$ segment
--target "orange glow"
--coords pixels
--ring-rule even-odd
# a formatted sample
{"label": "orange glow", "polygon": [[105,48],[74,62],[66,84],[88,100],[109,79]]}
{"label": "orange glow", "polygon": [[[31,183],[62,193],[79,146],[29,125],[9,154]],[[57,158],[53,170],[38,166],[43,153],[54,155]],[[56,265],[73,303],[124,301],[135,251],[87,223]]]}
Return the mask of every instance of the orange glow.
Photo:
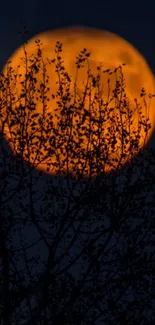
{"label": "orange glow", "polygon": [[[143,100],[139,95],[143,86],[147,93],[155,93],[155,87],[154,78],[150,69],[142,55],[132,46],[129,43],[118,36],[109,32],[90,28],[72,27],[50,31],[40,34],[31,39],[25,47],[28,57],[32,54],[34,58],[37,52],[35,40],[39,39],[43,45],[41,46],[43,58],[47,65],[47,73],[49,76],[49,86],[51,90],[49,94],[48,111],[55,115],[54,110],[58,98],[52,99],[51,93],[56,95],[58,76],[55,71],[55,65],[47,63],[46,59],[53,59],[56,55],[54,51],[57,40],[63,43],[63,50],[61,54],[65,68],[71,77],[71,93],[74,94],[74,83],[77,70],[75,63],[77,55],[85,48],[91,53],[89,61],[91,72],[95,76],[97,73],[96,67],[102,62],[103,70],[109,69],[113,70],[124,63],[126,64],[123,68],[123,72],[125,79],[125,83],[126,87],[125,91],[128,97],[131,108],[135,108],[134,98],[137,98],[142,107],[142,115],[146,116],[145,106]],[[25,146],[23,154],[23,159],[33,164],[36,169],[46,171],[49,163],[49,173],[54,174],[58,169],[51,164],[56,161],[56,157],[53,151],[49,154],[46,147],[52,148],[52,144],[50,136],[50,130],[44,126],[44,133],[47,143],[39,147],[39,142],[33,142],[32,148]],[[113,165],[104,164],[104,171],[109,172],[112,168],[116,166],[112,159],[120,158],[121,153],[119,135],[115,129],[116,125],[116,121],[113,126],[107,123],[102,132],[102,139],[106,137],[108,127],[110,126],[110,132],[115,133],[118,143],[113,150],[108,143],[108,159]],[[9,60],[11,61],[11,67],[16,70],[24,76],[25,74],[25,67],[23,61],[20,59],[24,57],[23,47],[21,46],[12,56]],[[19,143],[16,137],[17,129],[19,124],[11,128],[15,132],[14,136],[10,134],[9,125],[10,121],[4,128],[6,138],[15,155],[17,154]],[[82,92],[86,83],[88,67],[86,63],[78,72],[77,84],[77,88]],[[73,167],[76,160],[78,168],[82,167],[76,158],[69,158],[69,166],[64,160],[65,152],[60,154],[60,162],[61,168],[64,172],[68,169],[69,171],[74,173]],[[108,74],[102,73],[101,78],[101,85],[103,85],[103,99],[105,103],[108,99]],[[153,98],[149,110],[149,115],[152,128],[148,131],[147,142],[150,137],[154,127],[155,113],[153,107]],[[110,78],[110,85],[111,91],[110,96],[112,96],[112,91],[115,87],[116,77],[114,73]],[[42,79],[42,67],[36,76],[37,80],[36,89],[37,89]],[[18,98],[21,91],[21,86],[18,81],[15,91],[15,98]],[[37,112],[41,114],[43,105],[35,99]],[[133,127],[137,128],[138,114],[135,112]],[[83,133],[83,140],[82,147],[86,152],[87,142]],[[129,151],[121,164],[125,164],[131,157]],[[89,162],[87,161],[84,172],[85,175],[89,175]],[[140,147],[144,146],[144,133],[141,133]],[[88,109],[90,99],[87,95],[84,107]],[[58,122],[57,117],[54,115],[53,121],[56,126]],[[14,104],[14,109],[18,110],[19,104]],[[6,74],[7,64],[2,71]],[[114,107],[114,101],[108,106],[109,107]],[[99,116],[96,103],[96,116]],[[74,116],[73,118],[73,127],[76,124]],[[89,122],[86,117],[85,125]],[[92,90],[92,99],[94,95],[94,90]],[[29,159],[27,155],[30,149]],[[74,140],[78,138],[77,133]],[[21,77],[20,81],[25,79]],[[32,111],[31,115],[36,113]],[[9,118],[11,121],[11,114]]]}

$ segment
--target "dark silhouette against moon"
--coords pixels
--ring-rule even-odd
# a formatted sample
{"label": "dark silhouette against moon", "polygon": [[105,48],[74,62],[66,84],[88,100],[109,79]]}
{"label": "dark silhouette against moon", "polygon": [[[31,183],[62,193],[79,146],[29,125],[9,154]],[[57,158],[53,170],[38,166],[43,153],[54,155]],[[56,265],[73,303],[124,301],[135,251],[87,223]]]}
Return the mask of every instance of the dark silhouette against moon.
{"label": "dark silhouette against moon", "polygon": [[[142,106],[142,114],[146,115],[146,108],[144,104],[144,99],[140,97],[140,92],[143,86],[148,94],[155,92],[155,86],[154,77],[146,61],[136,49],[126,41],[113,33],[93,28],[77,27],[66,28],[50,31],[37,35],[25,45],[28,59],[32,54],[34,58],[38,50],[35,41],[38,38],[42,44],[42,55],[47,64],[47,73],[49,76],[49,86],[53,94],[56,94],[57,88],[58,75],[56,74],[54,65],[48,63],[47,58],[52,60],[55,56],[55,47],[57,40],[63,44],[63,50],[61,54],[65,68],[71,77],[72,92],[74,86],[74,82],[77,70],[75,63],[78,55],[85,47],[90,54],[89,62],[91,71],[95,76],[97,72],[96,67],[102,62],[104,70],[109,69],[113,70],[124,63],[123,71],[125,79],[126,91],[129,101],[131,107],[135,107],[134,99],[137,98]],[[56,158],[53,153],[49,158],[43,144],[40,148],[37,142],[36,148],[34,144],[28,159],[28,148],[26,145],[23,154],[23,159],[33,164],[35,162],[36,169],[40,170],[47,171],[47,163],[54,162]],[[10,65],[22,75],[24,80],[26,71],[22,59],[24,56],[23,48],[21,45],[13,54],[9,60],[12,61]],[[5,124],[5,136],[15,155],[19,144],[16,138],[16,134],[18,126],[14,125],[14,134],[11,135],[9,125]],[[86,64],[78,73],[77,84],[77,88],[82,91],[86,82],[88,67]],[[109,160],[120,156],[121,152],[119,134],[113,128],[119,145],[115,147],[115,151],[109,147]],[[151,128],[148,132],[146,142],[148,141],[154,128],[155,112],[152,99],[149,109],[149,116],[151,124]],[[108,94],[108,74],[101,74],[101,83],[103,83],[103,98],[106,102]],[[54,114],[53,110],[56,105],[56,99],[51,98],[48,104],[48,110]],[[112,90],[116,84],[115,75],[111,75],[110,86]],[[42,113],[42,104],[36,101],[36,109],[38,113]],[[42,70],[37,75],[37,80],[36,89],[41,81],[42,75]],[[138,113],[134,114],[134,123],[132,127],[137,127],[138,119]],[[16,87],[16,96],[18,96],[21,90],[20,82]],[[108,124],[102,134],[103,139],[106,135],[107,129],[110,125]],[[54,165],[49,169],[49,173],[54,174],[55,172]],[[105,164],[105,171],[110,171],[112,167]],[[143,147],[143,132],[142,134],[139,148]],[[72,165],[70,161],[68,169],[72,172]],[[82,145],[86,150],[86,144],[84,140]],[[3,70],[4,74],[7,70],[7,64]],[[63,165],[64,171],[66,170],[65,162]],[[17,105],[13,107],[17,110]],[[44,158],[40,162],[40,157]],[[57,122],[54,117],[53,121]],[[149,105],[149,97],[147,103]],[[86,104],[87,107],[88,98]]]}

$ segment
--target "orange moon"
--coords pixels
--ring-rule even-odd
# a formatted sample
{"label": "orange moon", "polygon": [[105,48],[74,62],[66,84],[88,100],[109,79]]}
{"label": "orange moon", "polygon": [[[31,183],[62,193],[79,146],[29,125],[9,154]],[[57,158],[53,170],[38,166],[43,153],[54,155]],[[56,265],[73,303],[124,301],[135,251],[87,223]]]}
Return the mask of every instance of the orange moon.
{"label": "orange moon", "polygon": [[[75,81],[75,77],[77,72],[76,63],[76,58],[85,47],[90,54],[89,65],[92,75],[97,75],[97,67],[101,62],[104,70],[109,69],[113,70],[124,63],[123,72],[125,80],[126,89],[125,91],[129,99],[130,107],[134,109],[136,105],[133,99],[137,98],[142,108],[142,115],[146,115],[146,108],[143,100],[140,96],[140,92],[143,86],[147,93],[155,94],[155,84],[154,77],[144,57],[130,44],[119,36],[110,32],[93,28],[79,27],[74,27],[66,28],[49,31],[40,34],[29,40],[25,47],[28,58],[33,57],[37,54],[37,47],[35,41],[38,38],[42,44],[42,53],[44,61],[46,61],[47,74],[49,75],[49,82],[50,92],[48,106],[48,112],[54,113],[54,108],[56,108],[56,99],[52,98],[51,94],[56,94],[57,89],[56,81],[58,81],[58,76],[55,71],[55,66],[49,63],[46,59],[52,59],[56,57],[55,50],[56,42],[58,41],[63,44],[63,50],[61,53],[65,68],[71,77],[71,81]],[[54,167],[53,163],[56,162],[56,156],[54,152],[50,154],[45,145],[38,142],[25,145],[22,155],[24,160],[34,165],[35,168],[53,174],[57,171],[57,167]],[[110,165],[105,162],[104,167],[104,172],[109,172],[115,165],[114,160],[117,156],[118,160],[121,154],[119,134],[114,123],[110,130],[115,134],[118,141],[118,147],[117,144],[113,150],[107,141],[108,158]],[[20,81],[25,79],[26,70],[22,60],[24,56],[23,45],[13,53],[9,60],[11,67],[19,74],[21,74]],[[11,127],[15,134],[11,134],[9,126],[12,116],[8,114],[7,123],[4,128],[4,135],[15,155],[18,153],[19,142],[16,137],[17,131],[20,127],[19,123]],[[77,88],[82,92],[86,83],[87,77],[88,65],[86,64],[79,70],[77,80]],[[149,109],[149,116],[151,124],[151,128],[148,132],[147,137],[147,142],[151,135],[154,128],[155,112],[152,99]],[[101,82],[103,86],[103,97],[106,104],[108,93],[108,74],[101,73]],[[60,154],[59,161],[61,168],[64,172],[68,169],[73,172],[73,164],[70,158],[68,168],[64,159],[65,152]],[[110,76],[110,90],[114,89],[116,84],[116,73]],[[15,88],[15,99],[19,98],[21,87],[19,81]],[[42,81],[42,70],[36,76],[37,80],[36,89]],[[42,114],[42,104],[38,102],[36,97],[36,109],[39,114]],[[138,114],[135,113],[133,127],[137,128]],[[88,175],[89,164],[87,161],[84,171],[84,175]],[[106,137],[108,124],[102,134],[102,139]],[[143,146],[144,136],[143,132],[140,142],[140,148]],[[122,163],[125,164],[130,158],[130,152]],[[84,140],[82,146],[86,152],[87,144]],[[77,168],[81,168],[81,164],[76,157]],[[18,104],[14,104],[14,110],[18,111]],[[7,71],[7,63],[3,70],[4,75]],[[71,91],[73,94],[73,88],[74,82],[70,82],[72,87]],[[50,138],[48,129],[45,136]],[[56,117],[54,116],[53,120],[56,124]],[[75,135],[75,140],[78,140],[78,135]],[[47,141],[49,147],[53,145]],[[114,107],[113,103],[108,106]],[[85,104],[88,104],[89,98]],[[76,123],[74,119],[73,126]],[[27,156],[29,150],[29,158]],[[149,97],[147,102],[149,104]]]}

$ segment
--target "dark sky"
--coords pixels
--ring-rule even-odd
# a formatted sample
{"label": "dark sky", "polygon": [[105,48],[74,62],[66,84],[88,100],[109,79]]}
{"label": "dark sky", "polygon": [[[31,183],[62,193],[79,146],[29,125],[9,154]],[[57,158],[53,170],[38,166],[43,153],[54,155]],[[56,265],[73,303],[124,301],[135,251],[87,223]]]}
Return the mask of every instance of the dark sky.
{"label": "dark sky", "polygon": [[26,25],[29,31],[29,38],[40,32],[59,27],[70,25],[84,25],[108,30],[118,34],[134,45],[144,56],[147,60],[155,75],[155,62],[154,58],[155,50],[155,43],[154,39],[155,27],[155,0],[149,0],[143,4],[143,2],[138,0],[134,1],[113,1],[96,0],[98,1],[78,0],[77,2],[69,0],[48,1],[46,0],[29,0],[25,1],[17,0],[13,1],[3,1],[1,5],[0,18],[0,37],[1,43],[0,66],[3,66],[4,62],[12,53],[20,43],[20,39],[17,34],[17,31],[22,29],[23,25]]}
{"label": "dark sky", "polygon": [[[76,1],[66,0],[30,0],[20,1],[22,0],[7,1],[3,0],[1,4],[0,17],[0,42],[1,46],[0,57],[0,69],[2,68],[5,62],[13,52],[20,44],[20,38],[16,32],[21,31],[25,24],[28,29],[30,38],[41,32],[53,29],[55,28],[73,25],[82,25],[104,29],[118,34],[128,41],[140,51],[147,61],[155,76],[155,0],[139,1],[140,0],[131,1],[122,1],[117,0],[109,1],[100,0],[90,1],[80,0]],[[29,230],[29,238],[34,235],[34,229]],[[39,249],[43,250],[42,254],[45,255],[44,247]],[[19,240],[15,234],[15,236],[17,241]]]}

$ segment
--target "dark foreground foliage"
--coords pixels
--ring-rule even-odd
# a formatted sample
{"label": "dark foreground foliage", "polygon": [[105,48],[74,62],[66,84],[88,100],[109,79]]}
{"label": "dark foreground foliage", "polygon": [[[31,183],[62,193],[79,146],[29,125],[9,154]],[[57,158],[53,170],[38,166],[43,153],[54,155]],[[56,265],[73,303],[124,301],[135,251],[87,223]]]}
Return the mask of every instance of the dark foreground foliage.
{"label": "dark foreground foliage", "polygon": [[[112,118],[108,114],[108,103],[104,106],[99,97],[94,98],[94,105],[100,104],[99,108],[103,119],[95,118],[95,105],[89,117],[95,127],[89,130],[84,123],[90,109],[84,105],[85,88],[82,97],[72,98],[70,94],[70,76],[64,71],[61,59],[61,44],[57,43],[55,64],[59,77],[57,110],[61,112],[58,129],[53,127],[51,113],[40,116],[35,112],[35,102],[31,93],[47,107],[48,101],[48,86],[46,82],[40,84],[41,97],[38,98],[35,86],[39,69],[42,57],[40,47],[27,76],[28,80],[26,91],[21,92],[22,96],[18,98],[18,108],[13,115],[15,106],[14,88],[14,73],[11,69],[8,76],[1,75],[1,123],[2,131],[0,144],[1,148],[0,163],[0,258],[1,262],[0,275],[0,324],[9,325],[26,325],[35,324],[54,325],[58,324],[67,325],[113,325],[146,324],[153,325],[155,321],[155,260],[154,255],[155,237],[154,190],[155,161],[153,150],[147,147],[140,150],[139,143],[139,136],[141,128],[149,129],[149,122],[144,117],[140,122],[139,129],[133,133],[125,132],[127,124],[118,125],[121,142],[116,136],[116,130],[111,128],[106,139],[98,141],[101,134],[100,129],[105,119]],[[39,154],[40,159],[44,159],[41,143],[49,156],[48,173],[53,164],[51,158],[55,153],[55,174],[47,174],[36,170],[37,165],[24,159],[24,145],[30,148],[29,154],[33,159],[36,147],[40,149]],[[113,99],[117,105],[113,107],[113,111],[118,109],[118,101],[121,114],[131,113],[125,93],[122,72],[109,103]],[[15,146],[15,134],[12,134],[14,150],[9,150],[3,137],[5,123],[9,124],[10,130],[14,131],[14,126],[18,125],[18,138]],[[77,61],[77,70],[90,57],[85,49]],[[98,75],[93,77],[90,73],[88,88],[92,85],[98,89],[100,80]],[[89,139],[92,134],[92,150],[83,150],[81,143]],[[22,105],[21,98],[29,99],[28,112]],[[117,157],[118,145],[124,149],[124,154]],[[75,138],[68,138],[70,128],[74,128]],[[33,133],[40,117],[40,126],[34,138]],[[78,119],[78,123],[71,123],[73,111]],[[120,99],[120,94],[126,98],[126,107]],[[105,166],[112,166],[110,172],[106,172]],[[24,131],[28,130],[27,136],[23,137]],[[8,114],[3,114],[7,106]],[[67,166],[72,166],[73,174]],[[109,152],[116,153],[109,157]]]}

